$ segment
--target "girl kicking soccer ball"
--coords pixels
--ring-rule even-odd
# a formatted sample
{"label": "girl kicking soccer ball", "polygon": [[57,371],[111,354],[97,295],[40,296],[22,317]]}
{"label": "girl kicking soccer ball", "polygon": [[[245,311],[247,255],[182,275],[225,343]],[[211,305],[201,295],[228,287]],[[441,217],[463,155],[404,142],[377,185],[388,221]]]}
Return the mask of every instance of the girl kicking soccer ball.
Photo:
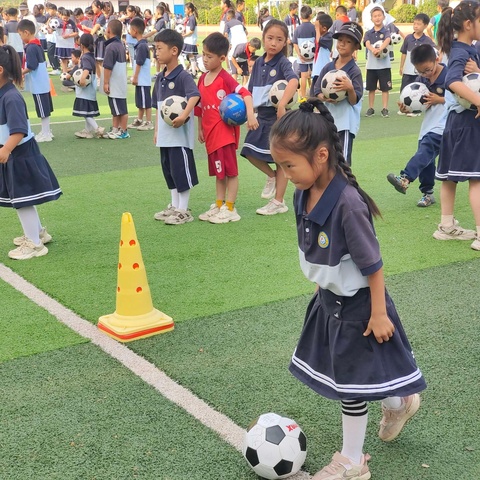
{"label": "girl kicking soccer ball", "polygon": [[418,410],[420,403],[419,393],[426,387],[392,300],[385,289],[381,255],[371,216],[380,214],[378,208],[370,197],[361,189],[344,158],[336,127],[329,111],[320,100],[311,99],[283,117],[273,126],[270,135],[270,147],[273,158],[289,180],[295,185],[294,204],[298,234],[300,262],[304,274],[319,287],[308,307],[303,329],[289,369],[296,377],[322,396],[339,401],[342,407],[343,445],[340,452],[335,453],[331,462],[314,476],[313,480],[369,480],[371,476],[367,462],[370,457],[362,452],[367,426],[367,401],[382,400],[383,417],[380,423],[379,436],[385,442],[391,441],[399,435],[404,425]]}
{"label": "girl kicking soccer ball", "polygon": [[22,71],[19,57],[16,51],[9,45],[0,46],[0,206],[15,208],[23,228],[24,236],[14,238],[14,244],[18,246],[7,254],[12,259],[23,260],[46,255],[49,249],[44,245],[53,239],[42,226],[35,205],[58,199],[62,192],[56,178],[44,156],[40,152],[38,145],[30,128],[25,101],[14,85],[21,86],[22,82]]}

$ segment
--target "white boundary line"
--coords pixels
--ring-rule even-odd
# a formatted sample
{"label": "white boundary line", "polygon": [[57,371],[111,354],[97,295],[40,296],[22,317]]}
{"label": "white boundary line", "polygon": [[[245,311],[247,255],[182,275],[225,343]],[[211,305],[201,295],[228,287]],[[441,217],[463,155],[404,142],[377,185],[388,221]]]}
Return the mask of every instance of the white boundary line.
{"label": "white boundary line", "polygon": [[[97,327],[79,316],[53,299],[0,262],[0,278],[24,295],[34,303],[44,309],[81,336],[88,339],[147,383],[152,386],[163,396],[187,412],[207,427],[214,431],[225,441],[238,451],[242,449],[244,430],[226,416],[216,411],[187,389],[179,385],[158,368],[123,345],[100,331]],[[312,478],[308,473],[302,471],[290,478],[294,480],[304,480]]]}

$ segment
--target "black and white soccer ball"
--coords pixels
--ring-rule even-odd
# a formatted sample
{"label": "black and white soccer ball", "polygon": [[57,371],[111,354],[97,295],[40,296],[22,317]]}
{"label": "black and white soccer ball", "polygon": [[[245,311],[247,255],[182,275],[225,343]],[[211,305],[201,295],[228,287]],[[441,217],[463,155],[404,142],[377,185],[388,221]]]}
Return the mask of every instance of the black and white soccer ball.
{"label": "black and white soccer ball", "polygon": [[104,37],[105,35],[105,27],[101,26],[100,26],[96,33],[97,36],[100,37]]}
{"label": "black and white soccer ball", "polygon": [[242,452],[249,465],[258,476],[268,479],[283,479],[298,472],[306,459],[307,449],[307,443],[305,434],[294,420],[272,413],[267,413],[262,415],[251,424],[245,433]]}
{"label": "black and white soccer ball", "polygon": [[299,46],[300,53],[303,59],[307,60],[311,60],[314,58],[315,52],[315,43],[309,40],[302,42]]}
{"label": "black and white soccer ball", "polygon": [[[471,90],[477,94],[480,94],[480,73],[472,73],[465,75],[462,79],[462,83],[464,84]],[[455,94],[455,98],[457,99],[458,103],[466,109],[476,110],[478,109],[467,100]]]}
{"label": "black and white soccer ball", "polygon": [[43,34],[45,35],[49,33],[47,25],[43,24],[42,23],[39,27],[39,31]]}
{"label": "black and white soccer ball", "polygon": [[183,24],[177,24],[175,27],[175,29],[178,33],[183,34],[185,32],[185,28]]}
{"label": "black and white soccer ball", "polygon": [[401,43],[402,39],[402,36],[398,33],[392,33],[391,36],[391,44],[394,45]]}
{"label": "black and white soccer ball", "polygon": [[[269,93],[269,99],[272,105],[277,108],[279,103],[283,96],[288,83],[286,80],[277,80],[272,86]],[[287,103],[287,108],[291,108],[297,101],[298,96],[296,91],[291,100]]]}
{"label": "black and white soccer ball", "polygon": [[203,57],[204,56],[198,56],[197,59],[197,64],[198,68],[202,73],[206,73],[207,71],[204,64]]}
{"label": "black and white soccer ball", "polygon": [[346,72],[342,70],[332,70],[327,72],[324,76],[321,81],[321,91],[325,98],[333,101],[337,103],[347,98],[347,92],[335,90],[335,84],[337,80],[343,77],[349,78]]}
{"label": "black and white soccer ball", "polygon": [[62,72],[59,77],[61,81],[69,80],[68,79],[68,75],[70,75],[66,72]]}
{"label": "black and white soccer ball", "polygon": [[[81,86],[80,84],[80,80],[83,74],[83,70],[81,69],[79,69],[75,71],[72,76],[72,80],[77,86]],[[91,82],[92,78],[91,79],[91,74],[89,73],[86,78],[85,81],[85,85],[84,87],[88,86]]]}
{"label": "black and white soccer ball", "polygon": [[49,23],[49,27],[53,30],[55,30],[59,28],[60,26],[60,21],[56,18],[52,18]]}
{"label": "black and white soccer ball", "polygon": [[[376,56],[376,57],[382,59],[387,57],[388,55],[389,57],[389,51],[388,47],[384,47]],[[381,48],[383,41],[379,40],[380,41],[375,42],[373,46],[376,50],[377,49]]]}
{"label": "black and white soccer ball", "polygon": [[407,110],[411,113],[420,113],[425,111],[427,107],[425,105],[427,101],[425,97],[429,92],[429,91],[425,84],[418,82],[413,82],[405,87],[400,94],[399,101],[404,104]]}
{"label": "black and white soccer ball", "polygon": [[[169,125],[172,126],[174,120],[182,114],[186,108],[187,104],[186,98],[181,96],[176,95],[172,95],[164,100],[160,111],[162,119]],[[190,120],[188,117],[186,121]]]}

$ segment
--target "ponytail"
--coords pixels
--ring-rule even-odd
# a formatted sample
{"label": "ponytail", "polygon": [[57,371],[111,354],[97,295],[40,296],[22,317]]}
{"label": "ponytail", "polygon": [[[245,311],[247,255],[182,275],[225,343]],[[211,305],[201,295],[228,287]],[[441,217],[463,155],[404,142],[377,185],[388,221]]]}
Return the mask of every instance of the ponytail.
{"label": "ponytail", "polygon": [[437,42],[439,47],[441,51],[448,55],[449,55],[454,37],[452,23],[453,9],[450,7],[448,7],[443,10],[438,24],[437,33]]}
{"label": "ponytail", "polygon": [[194,4],[191,2],[189,2],[185,4],[185,7],[189,9],[194,15],[198,20],[198,11]]}
{"label": "ponytail", "polygon": [[21,88],[23,84],[22,66],[21,65],[20,58],[16,50],[12,46],[8,45],[0,46],[0,66],[2,66],[4,70],[4,77],[11,81],[16,85]]}
{"label": "ponytail", "polygon": [[[274,124],[270,133],[270,144],[274,144],[279,148],[294,152],[299,152],[310,162],[314,152],[322,143],[326,143],[329,153],[329,168],[334,169],[345,176],[349,184],[356,188],[366,204],[371,214],[376,217],[381,217],[380,210],[373,200],[359,185],[350,167],[345,160],[343,150],[334,120],[328,108],[318,98],[311,98],[301,104],[298,110],[290,111]],[[314,113],[315,108],[320,114]]]}

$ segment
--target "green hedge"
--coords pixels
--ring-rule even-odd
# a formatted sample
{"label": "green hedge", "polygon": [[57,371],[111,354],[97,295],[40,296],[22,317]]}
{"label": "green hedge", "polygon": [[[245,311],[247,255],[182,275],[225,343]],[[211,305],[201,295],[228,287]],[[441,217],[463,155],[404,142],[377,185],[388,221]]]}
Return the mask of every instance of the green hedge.
{"label": "green hedge", "polygon": [[415,16],[419,13],[418,9],[414,5],[408,4],[402,4],[400,7],[392,9],[389,13],[395,18],[395,23],[412,23]]}
{"label": "green hedge", "polygon": [[437,8],[437,0],[426,0],[418,7],[419,13],[423,13],[427,14],[430,18],[437,14],[438,13]]}

